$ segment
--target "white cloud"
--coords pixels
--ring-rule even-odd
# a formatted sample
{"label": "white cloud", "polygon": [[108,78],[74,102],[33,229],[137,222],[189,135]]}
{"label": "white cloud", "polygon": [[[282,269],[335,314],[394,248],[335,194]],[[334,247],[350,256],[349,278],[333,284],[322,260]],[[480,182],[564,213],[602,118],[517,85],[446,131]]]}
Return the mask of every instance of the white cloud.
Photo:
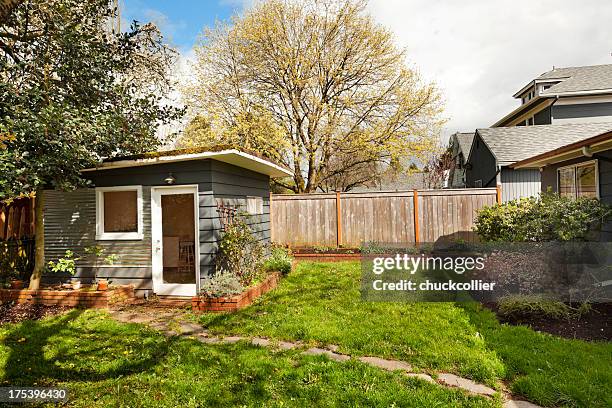
{"label": "white cloud", "polygon": [[444,133],[445,137],[458,130],[465,131],[490,125],[519,105],[511,96],[530,80],[555,66],[559,67],[611,63],[612,39],[612,2],[559,0],[466,0],[462,1],[444,0],[372,0],[368,10],[378,22],[393,31],[401,48],[406,46],[408,62],[416,66],[425,79],[435,81],[445,95],[447,116],[450,120]]}

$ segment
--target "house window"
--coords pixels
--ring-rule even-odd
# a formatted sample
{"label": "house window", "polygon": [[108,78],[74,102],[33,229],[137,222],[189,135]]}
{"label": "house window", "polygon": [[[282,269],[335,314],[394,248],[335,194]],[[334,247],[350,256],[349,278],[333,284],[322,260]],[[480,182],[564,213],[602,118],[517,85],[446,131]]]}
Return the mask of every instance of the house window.
{"label": "house window", "polygon": [[96,240],[139,240],[143,238],[142,215],[142,209],[143,203],[141,186],[127,186],[121,187],[96,188]]}
{"label": "house window", "polygon": [[598,198],[598,170],[597,161],[589,161],[589,162],[563,167],[558,170],[558,178],[559,194],[562,196],[575,198],[578,197],[587,197]]}
{"label": "house window", "polygon": [[250,215],[256,215],[263,214],[263,198],[261,197],[249,196],[247,198],[247,213]]}

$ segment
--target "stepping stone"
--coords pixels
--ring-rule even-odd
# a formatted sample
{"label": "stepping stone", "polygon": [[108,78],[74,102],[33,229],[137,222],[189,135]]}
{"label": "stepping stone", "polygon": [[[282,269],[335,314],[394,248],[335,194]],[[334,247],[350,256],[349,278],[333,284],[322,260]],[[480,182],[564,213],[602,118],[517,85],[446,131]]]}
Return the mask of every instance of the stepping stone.
{"label": "stepping stone", "polygon": [[199,325],[194,323],[181,323],[179,328],[182,335],[189,334],[194,334],[203,331],[203,327]]}
{"label": "stepping stone", "polygon": [[287,342],[283,341],[279,341],[274,344],[278,347],[277,348],[284,350],[290,350],[296,348],[300,346],[298,343]]}
{"label": "stepping stone", "polygon": [[411,365],[402,361],[392,360],[388,360],[377,357],[360,357],[359,361],[376,367],[390,371],[400,370],[405,371],[412,371]]}
{"label": "stepping stone", "polygon": [[197,336],[196,339],[201,342],[207,344],[221,344],[222,342],[222,340],[221,339],[217,337],[213,337]]}
{"label": "stepping stone", "polygon": [[332,351],[319,348],[311,348],[303,352],[303,354],[308,355],[324,355],[328,357],[329,359],[337,361],[342,362],[349,360],[350,360],[350,356],[336,353],[332,352]]}
{"label": "stepping stone", "polygon": [[443,373],[438,375],[438,381],[445,385],[452,387],[457,387],[465,390],[474,394],[490,396],[494,395],[496,391],[484,385],[475,382],[471,380],[460,377],[453,374]]}
{"label": "stepping stone", "polygon": [[538,405],[536,405],[527,401],[511,400],[509,400],[504,403],[502,407],[505,408],[543,408]]}
{"label": "stepping stone", "polygon": [[422,373],[405,373],[405,375],[409,377],[414,378],[420,379],[426,381],[430,383],[436,383],[434,379],[430,376],[426,374]]}
{"label": "stepping stone", "polygon": [[339,348],[339,346],[332,344],[331,345],[327,345],[329,346],[325,347],[333,352],[338,352]]}
{"label": "stepping stone", "polygon": [[134,323],[145,324],[155,320],[157,316],[151,316],[139,314],[133,314],[128,317],[127,321],[131,323]]}
{"label": "stepping stone", "polygon": [[231,344],[236,343],[242,340],[246,340],[245,339],[244,337],[234,336],[227,336],[229,337],[224,337],[220,340],[224,343],[229,343]]}
{"label": "stepping stone", "polygon": [[268,347],[271,345],[271,341],[265,338],[257,338],[257,337],[251,339],[251,343],[254,345],[264,347]]}

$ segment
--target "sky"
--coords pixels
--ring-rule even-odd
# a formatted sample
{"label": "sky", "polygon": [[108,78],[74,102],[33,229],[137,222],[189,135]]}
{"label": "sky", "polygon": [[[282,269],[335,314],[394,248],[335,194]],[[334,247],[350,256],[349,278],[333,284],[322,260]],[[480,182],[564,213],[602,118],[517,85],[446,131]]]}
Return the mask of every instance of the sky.
{"label": "sky", "polygon": [[[519,105],[512,95],[536,76],[555,67],[612,64],[612,2],[604,0],[461,0],[370,0],[368,11],[377,22],[391,30],[399,47],[406,49],[406,63],[419,71],[425,81],[436,83],[444,97],[446,107],[444,115],[448,120],[442,135],[443,140],[456,131],[468,131],[489,126]],[[122,20],[154,21],[187,62],[192,55],[191,51],[204,27],[213,26],[216,20],[227,20],[234,13],[240,13],[252,5],[253,0],[122,0]]]}

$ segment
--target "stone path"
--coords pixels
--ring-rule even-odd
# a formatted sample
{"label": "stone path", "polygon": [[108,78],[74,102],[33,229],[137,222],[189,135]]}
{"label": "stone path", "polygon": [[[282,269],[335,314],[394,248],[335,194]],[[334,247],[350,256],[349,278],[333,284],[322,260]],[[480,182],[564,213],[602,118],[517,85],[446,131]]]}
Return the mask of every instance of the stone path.
{"label": "stone path", "polygon": [[[288,342],[259,337],[225,336],[211,336],[202,326],[195,323],[185,322],[181,312],[176,310],[156,310],[154,314],[150,310],[124,309],[110,311],[111,316],[118,321],[126,323],[137,323],[146,325],[168,336],[180,336],[193,338],[205,344],[232,344],[241,341],[247,341],[256,346],[280,350],[302,349],[306,347],[299,342]],[[453,388],[459,388],[471,394],[489,397],[495,396],[499,392],[487,386],[453,374],[440,372],[436,374],[436,378],[424,373],[413,372],[412,365],[402,361],[385,359],[378,357],[365,356],[355,358],[368,365],[389,371],[400,371],[408,377],[420,379],[432,383]],[[345,362],[351,360],[352,356],[340,353],[337,345],[330,345],[324,348],[313,347],[305,349],[301,354],[317,356],[321,355],[338,362]],[[503,408],[543,408],[530,402],[511,399],[509,395],[501,394],[504,398]]]}

